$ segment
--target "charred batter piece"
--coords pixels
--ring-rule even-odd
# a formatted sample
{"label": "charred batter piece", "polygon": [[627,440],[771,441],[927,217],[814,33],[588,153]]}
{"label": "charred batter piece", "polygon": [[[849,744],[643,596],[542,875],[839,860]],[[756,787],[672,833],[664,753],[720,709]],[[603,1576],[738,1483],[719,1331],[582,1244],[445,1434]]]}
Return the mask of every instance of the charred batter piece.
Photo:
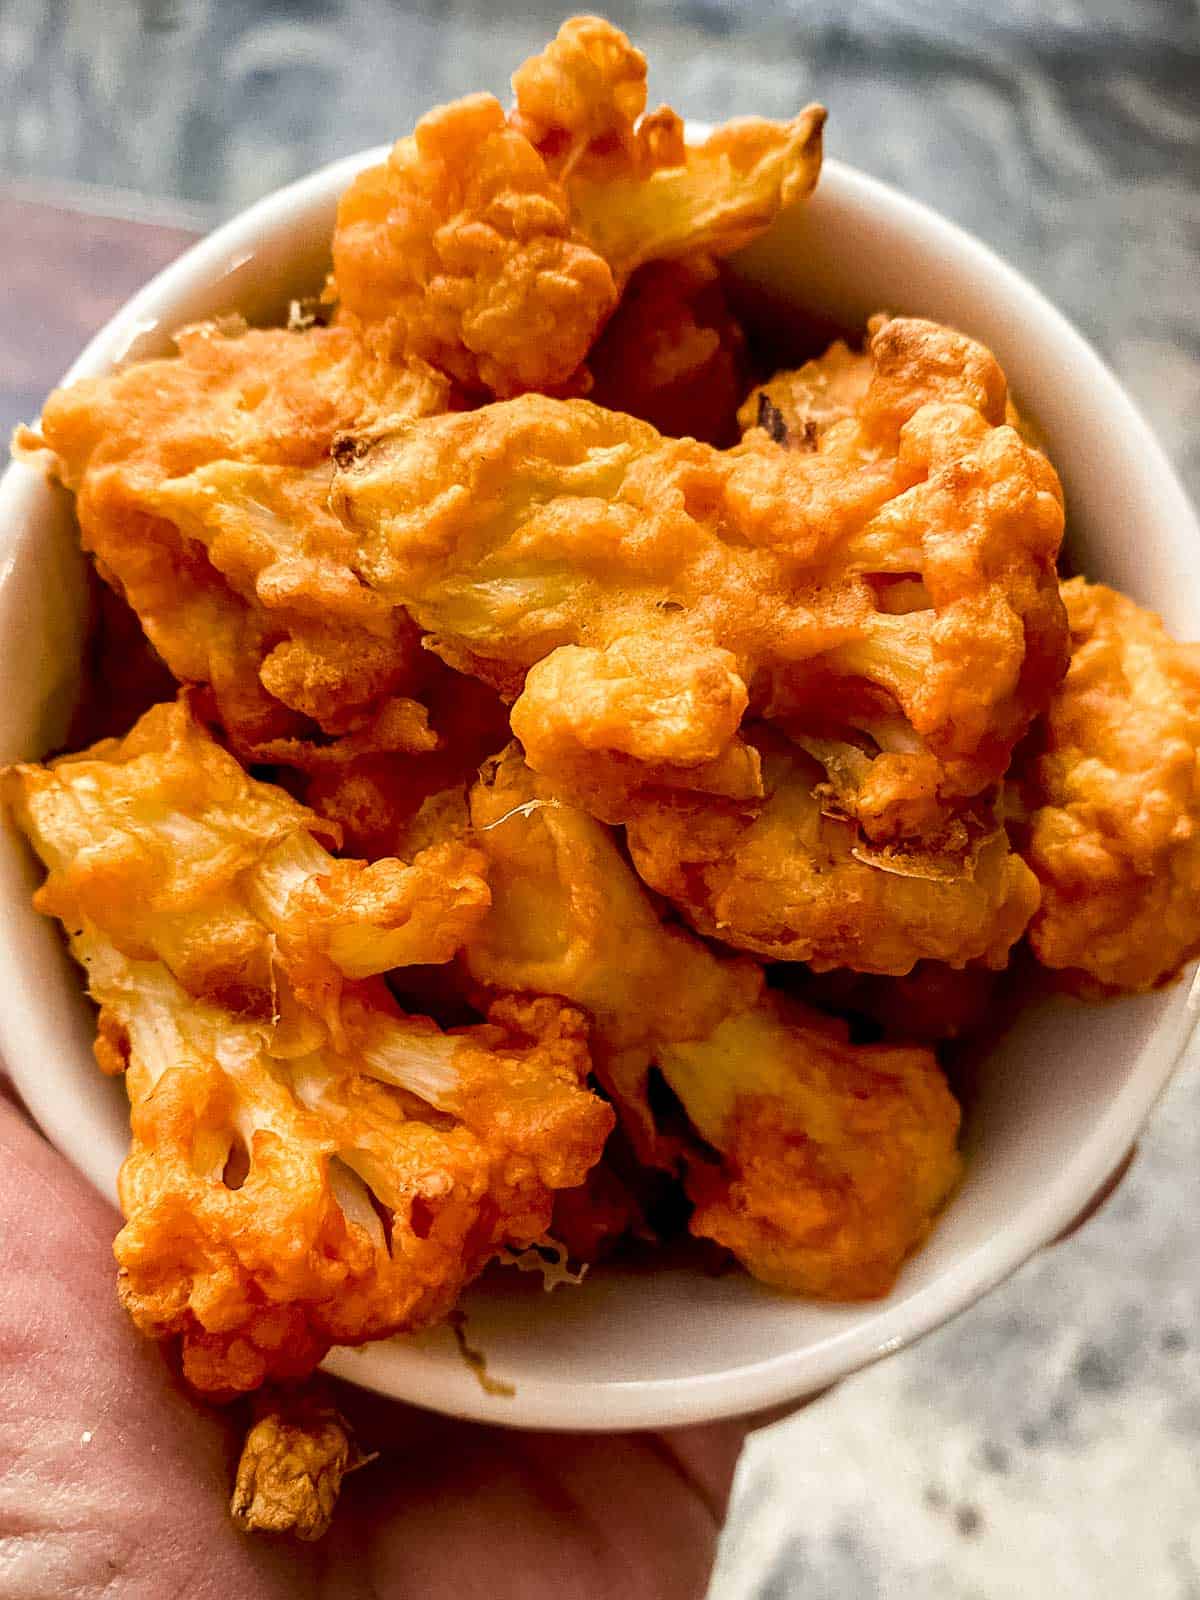
{"label": "charred batter piece", "polygon": [[334,273],[329,292],[380,348],[399,358],[428,361],[468,391],[505,397],[531,390],[585,392],[583,363],[633,273],[648,262],[729,253],[765,230],[780,210],[810,194],[819,176],[824,109],[811,106],[788,124],[746,118],[721,128],[701,146],[685,147],[680,120],[666,108],[644,117],[646,62],[623,34],[598,18],[568,20],[553,43],[514,75],[515,109],[510,116],[491,95],[474,95],[427,114],[381,165],[359,175],[341,201],[333,244]]}
{"label": "charred batter piece", "polygon": [[[958,1108],[929,1050],[852,1046],[842,1023],[764,993],[760,967],[746,960],[723,960],[681,928],[665,927],[608,830],[552,793],[513,750],[490,768],[470,796],[477,840],[488,855],[493,907],[463,956],[472,977],[484,987],[553,992],[583,1007],[592,1016],[594,1063],[647,1163],[683,1166],[694,1207],[692,1231],[727,1247],[762,1280],[817,1297],[856,1298],[886,1293],[909,1252],[921,1241],[958,1176]],[[653,1070],[670,1086],[699,1139],[661,1134],[650,1104]]]}
{"label": "charred batter piece", "polygon": [[787,423],[783,413],[772,401],[766,392],[758,392],[756,408],[756,426],[765,431],[775,444],[786,445],[789,441],[789,432]]}
{"label": "charred batter piece", "polygon": [[881,325],[870,342],[871,379],[857,414],[827,429],[813,452],[785,451],[757,430],[732,452],[663,437],[646,424],[586,403],[534,396],[377,430],[352,464],[336,473],[332,504],[358,542],[358,569],[372,590],[408,608],[442,658],[515,698],[511,722],[534,768],[605,821],[631,816],[641,790],[663,787],[744,799],[762,796],[758,754],[739,733],[753,690],[763,712],[814,744],[841,808],[877,841],[931,830],[946,804],[984,791],[1005,772],[1014,744],[1046,702],[1066,663],[1066,630],[1054,566],[1063,526],[1060,485],[1048,461],[1005,423],[1005,377],[984,347],[935,324],[900,319]]}
{"label": "charred batter piece", "polygon": [[1200,951],[1200,645],[1175,643],[1156,616],[1111,589],[1076,577],[1062,585],[1073,647],[1069,673],[1055,695],[1022,776],[1026,803],[1030,810],[1027,857],[1042,885],[1042,904],[1029,935],[1035,953],[1044,966],[1065,970],[1078,985],[1110,991],[1142,991],[1167,981]]}

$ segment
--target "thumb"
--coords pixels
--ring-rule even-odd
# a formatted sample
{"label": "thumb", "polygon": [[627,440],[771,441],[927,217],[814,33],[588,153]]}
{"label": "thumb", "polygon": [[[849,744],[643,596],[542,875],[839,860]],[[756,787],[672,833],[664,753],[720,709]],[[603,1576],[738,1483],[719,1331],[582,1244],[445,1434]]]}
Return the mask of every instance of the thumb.
{"label": "thumb", "polygon": [[6,1547],[2,1591],[26,1600],[119,1592],[125,1600],[156,1600],[166,1592],[196,1600],[239,1594],[255,1600],[304,1595],[306,1586],[289,1552],[250,1545],[231,1528],[226,1511],[233,1445],[228,1428],[199,1409],[173,1381],[158,1350],[135,1333],[116,1301],[111,1243],[120,1218],[0,1096],[0,1230],[5,1259],[0,1284],[0,1531]]}

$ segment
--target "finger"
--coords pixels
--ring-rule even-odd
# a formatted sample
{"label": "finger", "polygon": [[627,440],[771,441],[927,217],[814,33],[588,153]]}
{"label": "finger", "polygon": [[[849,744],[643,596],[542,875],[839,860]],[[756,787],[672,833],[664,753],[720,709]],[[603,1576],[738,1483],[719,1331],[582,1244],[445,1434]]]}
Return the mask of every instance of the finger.
{"label": "finger", "polygon": [[379,1599],[445,1591],[460,1600],[541,1600],[542,1596],[622,1594],[623,1600],[697,1600],[704,1594],[745,1425],[740,1422],[656,1433],[592,1434],[540,1433],[494,1428],[435,1415],[341,1385],[336,1400],[362,1447],[380,1452],[377,1461],[345,1481],[341,1506],[322,1553],[332,1571],[356,1554],[369,1550],[367,1579]]}
{"label": "finger", "polygon": [[198,1600],[241,1594],[264,1600],[307,1593],[289,1558],[240,1541],[227,1524],[226,1504],[231,1442],[226,1432],[173,1385],[157,1348],[138,1337],[116,1302],[111,1243],[120,1218],[10,1106],[0,1103],[0,1235],[5,1245],[5,1270],[0,1276],[0,1459],[7,1465],[0,1487],[6,1593],[32,1597],[120,1593],[124,1600],[154,1600],[170,1591]]}

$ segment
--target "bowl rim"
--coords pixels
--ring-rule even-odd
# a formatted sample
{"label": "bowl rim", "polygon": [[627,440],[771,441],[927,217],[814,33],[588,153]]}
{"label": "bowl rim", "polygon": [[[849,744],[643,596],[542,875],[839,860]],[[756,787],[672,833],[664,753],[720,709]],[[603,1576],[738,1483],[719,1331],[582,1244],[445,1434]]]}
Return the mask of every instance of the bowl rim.
{"label": "bowl rim", "polygon": [[[939,1327],[987,1293],[1069,1226],[1120,1163],[1194,1039],[1200,1017],[1200,974],[1193,972],[1172,1035],[1158,1022],[1137,1067],[1054,1178],[982,1243],[946,1265],[932,1282],[915,1292],[869,1306],[854,1327],[805,1346],[725,1370],[688,1376],[620,1381],[522,1377],[517,1398],[504,1400],[485,1394],[468,1371],[417,1361],[406,1384],[396,1384],[397,1347],[373,1345],[333,1351],[324,1366],[350,1381],[460,1417],[518,1427],[600,1431],[685,1425],[752,1413],[812,1394]],[[1038,289],[973,236],[926,205],[836,159],[825,160],[819,193],[846,207],[886,214],[1005,298],[1019,302],[1027,335],[1053,348],[1053,359],[1073,363],[1089,384],[1090,402],[1116,416],[1146,464],[1162,519],[1175,522],[1179,544],[1200,544],[1200,527],[1181,484],[1143,416],[1095,350]],[[178,301],[243,266],[267,234],[285,232],[296,209],[328,203],[361,168],[384,158],[388,145],[341,158],[266,196],[193,245],[136,293],[88,343],[62,382],[109,370]],[[0,1053],[22,1098],[51,1140],[107,1198],[112,1198],[111,1174],[57,1090],[51,1090],[34,1064],[38,998],[14,980],[8,961],[0,961]],[[29,468],[14,462],[0,480],[0,584],[7,566],[4,548],[31,482]],[[689,135],[703,134],[703,125],[690,123]]]}

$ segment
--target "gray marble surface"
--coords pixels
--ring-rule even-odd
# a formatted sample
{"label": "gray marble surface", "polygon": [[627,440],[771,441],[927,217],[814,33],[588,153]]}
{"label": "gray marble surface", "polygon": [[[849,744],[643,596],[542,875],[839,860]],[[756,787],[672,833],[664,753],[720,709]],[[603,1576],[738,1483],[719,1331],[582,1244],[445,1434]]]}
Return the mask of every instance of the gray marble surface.
{"label": "gray marble surface", "polygon": [[[1190,1064],[1158,1111],[1132,1173],[1106,1212],[951,1326],[758,1438],[747,1452],[712,1594],[718,1600],[1013,1600],[1044,1596],[1200,1600],[1200,1062]],[[607,8],[652,55],[653,92],[695,117],[788,112],[814,94],[831,106],[828,150],[894,182],[971,228],[1039,284],[1096,342],[1148,413],[1194,494],[1200,493],[1200,20],[1195,0],[943,0],[759,0],[623,0]],[[0,7],[0,179],[66,180],[164,198],[214,219],[317,163],[402,131],[429,102],[477,87],[502,91],[510,67],[551,32],[566,8],[541,1],[389,4],[384,0],[141,0],[6,0]]]}

